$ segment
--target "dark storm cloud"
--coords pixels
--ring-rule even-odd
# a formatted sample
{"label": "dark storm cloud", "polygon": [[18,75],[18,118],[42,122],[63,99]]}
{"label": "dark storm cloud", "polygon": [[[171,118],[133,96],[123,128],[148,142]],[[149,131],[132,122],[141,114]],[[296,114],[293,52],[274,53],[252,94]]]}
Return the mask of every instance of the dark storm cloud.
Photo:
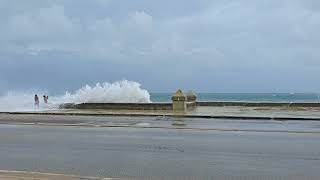
{"label": "dark storm cloud", "polygon": [[320,38],[318,31],[320,24],[320,3],[315,0],[247,0],[243,1],[227,0],[174,1],[164,0],[160,1],[138,0],[131,1],[99,0],[36,0],[24,1],[0,0],[0,19],[1,23],[0,36],[0,92],[15,88],[41,87],[58,91],[100,81],[112,81],[125,78],[141,82],[148,90],[171,91],[179,86],[200,91],[244,92],[267,91],[320,91],[320,84],[316,83],[320,68]]}

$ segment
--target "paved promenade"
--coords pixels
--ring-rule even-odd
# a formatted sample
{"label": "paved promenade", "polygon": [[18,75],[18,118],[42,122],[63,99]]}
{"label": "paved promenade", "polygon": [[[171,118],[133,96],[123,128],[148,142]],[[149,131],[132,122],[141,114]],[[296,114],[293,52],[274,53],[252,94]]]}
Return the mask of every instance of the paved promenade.
{"label": "paved promenade", "polygon": [[92,110],[79,109],[57,110],[50,110],[15,112],[12,114],[27,113],[36,114],[69,115],[86,115],[95,116],[93,115],[102,116],[107,115],[116,116],[181,116],[193,118],[216,118],[239,119],[264,119],[287,120],[320,120],[320,107],[256,107],[234,106],[221,107],[207,106],[199,106],[194,109],[183,113],[175,113],[171,111],[141,110],[98,110],[100,109]]}

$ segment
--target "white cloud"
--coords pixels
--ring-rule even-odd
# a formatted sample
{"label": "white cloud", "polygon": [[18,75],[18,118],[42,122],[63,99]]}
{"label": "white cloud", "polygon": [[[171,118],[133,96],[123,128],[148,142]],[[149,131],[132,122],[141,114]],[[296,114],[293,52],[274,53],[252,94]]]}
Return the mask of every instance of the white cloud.
{"label": "white cloud", "polygon": [[[196,54],[198,61],[211,55],[215,58],[223,58],[226,63],[231,62],[248,61],[252,64],[257,62],[251,60],[250,55],[252,51],[260,52],[267,51],[266,53],[258,54],[260,61],[270,61],[267,59],[276,59],[282,57],[281,53],[289,53],[285,51],[280,51],[281,48],[295,47],[299,43],[308,43],[319,44],[316,29],[320,26],[319,13],[309,8],[311,5],[301,6],[301,1],[290,2],[286,1],[278,2],[274,1],[249,1],[252,3],[245,3],[241,1],[224,1],[224,3],[213,3],[203,11],[184,16],[174,16],[169,19],[155,19],[152,15],[143,10],[129,11],[123,18],[117,19],[111,15],[96,19],[87,19],[82,16],[70,16],[72,9],[65,9],[62,1],[44,4],[38,8],[13,15],[9,19],[6,36],[1,39],[9,38],[5,44],[12,44],[13,49],[22,50],[33,53],[42,51],[59,50],[65,52],[76,52],[93,56],[118,57],[117,61],[125,56],[161,56],[161,53],[167,53],[176,56],[191,56]],[[108,1],[103,2],[97,1],[96,3],[107,7],[112,2]],[[95,11],[86,11],[82,14],[93,13]],[[276,55],[270,52],[277,51]]]}
{"label": "white cloud", "polygon": [[152,16],[148,14],[143,11],[139,12],[141,11],[137,11],[131,15],[130,18],[129,23],[133,23],[142,29],[147,30],[151,30],[153,22],[153,18]]}

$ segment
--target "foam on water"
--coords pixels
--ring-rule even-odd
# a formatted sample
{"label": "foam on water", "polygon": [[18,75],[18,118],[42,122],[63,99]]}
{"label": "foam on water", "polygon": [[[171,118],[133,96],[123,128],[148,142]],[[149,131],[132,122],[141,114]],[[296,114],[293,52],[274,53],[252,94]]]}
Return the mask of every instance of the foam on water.
{"label": "foam on water", "polygon": [[[49,94],[45,91],[15,92],[9,92],[7,95],[0,97],[0,111],[30,111],[39,110],[56,109],[60,104],[65,103],[146,103],[150,102],[150,95],[148,91],[141,88],[141,86],[139,83],[131,81],[124,80],[112,83],[98,83],[94,86],[87,85],[81,88],[76,91],[71,93],[67,91],[64,95],[56,96],[49,96],[49,104],[43,104],[42,94]],[[40,107],[35,109],[34,103],[34,94],[38,94],[40,101]]]}

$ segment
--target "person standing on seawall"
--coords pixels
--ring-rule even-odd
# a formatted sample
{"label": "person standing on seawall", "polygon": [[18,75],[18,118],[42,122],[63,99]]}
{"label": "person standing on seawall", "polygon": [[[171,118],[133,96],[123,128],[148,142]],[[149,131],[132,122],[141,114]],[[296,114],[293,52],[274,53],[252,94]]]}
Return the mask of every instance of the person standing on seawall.
{"label": "person standing on seawall", "polygon": [[45,104],[49,103],[48,102],[48,96],[44,95],[43,94],[43,99]]}
{"label": "person standing on seawall", "polygon": [[35,105],[38,109],[39,107],[39,98],[36,93],[34,97]]}

